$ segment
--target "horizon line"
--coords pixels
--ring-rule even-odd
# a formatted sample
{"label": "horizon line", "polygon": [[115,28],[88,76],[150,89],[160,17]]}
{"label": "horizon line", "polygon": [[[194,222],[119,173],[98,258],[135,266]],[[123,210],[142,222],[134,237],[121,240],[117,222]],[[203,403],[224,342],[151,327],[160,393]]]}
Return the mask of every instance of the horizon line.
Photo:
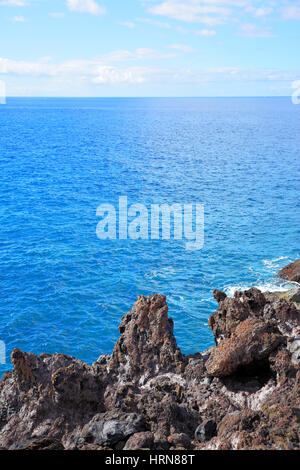
{"label": "horizon line", "polygon": [[208,98],[290,98],[292,95],[235,95],[213,96],[214,95],[206,96],[146,96],[34,96],[16,95],[14,96],[6,96],[6,99],[17,98],[26,98],[31,99],[35,98],[39,99],[43,98],[44,99],[101,99],[130,99],[128,98],[136,99],[140,99],[161,98],[165,99],[178,98],[195,98],[199,99]]}

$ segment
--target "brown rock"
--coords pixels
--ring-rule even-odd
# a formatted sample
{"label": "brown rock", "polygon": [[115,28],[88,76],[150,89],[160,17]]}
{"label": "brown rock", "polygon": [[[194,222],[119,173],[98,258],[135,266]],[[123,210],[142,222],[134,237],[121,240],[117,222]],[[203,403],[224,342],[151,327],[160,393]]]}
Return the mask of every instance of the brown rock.
{"label": "brown rock", "polygon": [[[0,383],[0,449],[51,449],[114,450],[139,448],[160,450],[177,449],[300,449],[300,336],[299,313],[289,300],[266,298],[258,289],[249,289],[230,298],[220,291],[213,292],[219,303],[219,309],[209,320],[218,346],[186,357],[181,354],[173,334],[173,322],[168,317],[165,296],[140,297],[132,309],[121,321],[119,338],[112,355],[102,355],[92,366],[62,354],[36,356],[16,349],[12,355],[14,370],[5,374]],[[204,442],[197,442],[194,437],[199,424],[204,433]],[[218,434],[214,437],[215,427]]]}
{"label": "brown rock", "polygon": [[21,384],[26,385],[34,384],[37,381],[32,371],[38,367],[38,362],[37,358],[34,354],[28,353],[23,352],[17,348],[15,348],[12,353],[11,358],[12,363],[14,367],[15,372],[18,377]]}
{"label": "brown rock", "polygon": [[247,431],[248,433],[253,432],[257,429],[260,421],[260,416],[258,412],[248,409],[242,411],[238,411],[233,413],[227,414],[218,425],[218,437],[225,439],[229,437],[234,433],[238,431]]}
{"label": "brown rock", "polygon": [[262,316],[263,309],[267,302],[263,294],[256,288],[252,288],[243,292],[235,292],[234,298],[225,297],[225,298],[220,297],[221,293],[216,296],[220,299],[219,308],[209,319],[209,326],[212,330],[215,337],[216,345],[222,338],[229,338],[230,336],[235,330],[239,323],[243,321],[249,317]]}
{"label": "brown rock", "polygon": [[137,450],[147,448],[151,449],[153,446],[154,440],[154,436],[152,432],[148,431],[144,432],[141,432],[133,434],[128,440],[125,445],[123,449],[124,450]]}
{"label": "brown rock", "polygon": [[271,352],[284,342],[284,338],[276,327],[271,323],[266,323],[261,320],[253,318],[248,318],[238,325],[234,333],[228,338],[223,339],[218,346],[214,348],[206,364],[208,374],[217,377],[224,377],[233,374],[239,368],[250,364],[254,362],[259,362],[268,358]]}
{"label": "brown rock", "polygon": [[215,299],[216,299],[218,303],[222,302],[227,296],[224,292],[217,289],[216,288],[213,292],[213,295]]}
{"label": "brown rock", "polygon": [[181,434],[173,434],[168,437],[168,441],[171,447],[171,449],[176,449],[180,448],[187,449],[192,449],[193,447],[192,443],[191,442],[191,438],[187,435],[183,433],[179,433]]}
{"label": "brown rock", "polygon": [[273,352],[270,356],[269,361],[271,370],[275,372],[278,382],[285,380],[289,375],[295,373],[295,366],[292,362],[291,357],[291,353],[287,349],[283,348]]}
{"label": "brown rock", "polygon": [[296,307],[296,308],[300,309],[300,289],[298,288],[294,288],[286,291],[265,292],[264,293],[264,294],[267,300],[272,301],[270,302],[275,301],[279,299],[283,299],[287,301],[288,302],[293,302]]}
{"label": "brown rock", "polygon": [[140,296],[130,312],[125,315],[122,319],[119,328],[121,335],[115,346],[110,365],[110,370],[116,370],[123,375],[129,380],[135,381],[143,376],[148,378],[156,375],[158,371],[171,372],[179,372],[183,371],[185,364],[185,360],[178,347],[173,332],[173,320],[168,317],[168,309],[165,296],[155,294],[149,297]]}
{"label": "brown rock", "polygon": [[297,259],[293,262],[286,266],[278,272],[278,276],[284,279],[294,282],[300,283],[300,259]]}
{"label": "brown rock", "polygon": [[286,323],[287,325],[291,322],[296,324],[300,326],[300,315],[299,311],[292,302],[289,302],[283,299],[278,299],[271,303],[266,305],[263,311],[263,315],[266,320],[276,319],[281,323]]}
{"label": "brown rock", "polygon": [[[60,440],[55,439],[51,438],[43,438],[39,439],[36,439],[24,444],[25,445],[19,445],[17,448],[21,450],[32,451],[40,450],[53,451],[60,450],[64,450],[64,448]],[[13,450],[13,446],[9,449]]]}
{"label": "brown rock", "polygon": [[188,356],[188,362],[184,372],[184,377],[188,379],[186,380],[191,380],[193,379],[199,381],[204,377],[206,370],[203,356],[199,353],[196,354]]}

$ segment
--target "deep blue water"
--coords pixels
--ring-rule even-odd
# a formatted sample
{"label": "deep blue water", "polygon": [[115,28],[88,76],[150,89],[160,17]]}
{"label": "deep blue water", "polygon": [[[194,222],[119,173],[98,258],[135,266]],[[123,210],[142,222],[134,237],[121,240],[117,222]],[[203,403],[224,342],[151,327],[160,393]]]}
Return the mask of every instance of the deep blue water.
{"label": "deep blue water", "polygon": [[[289,98],[143,99],[11,99],[0,107],[0,163],[1,169],[0,206],[1,215],[0,238],[0,286],[1,290],[0,337],[7,345],[7,364],[1,367],[0,372],[10,368],[9,357],[13,346],[36,353],[62,352],[92,363],[102,353],[111,352],[117,337],[120,318],[130,309],[139,294],[163,293],[167,295],[170,315],[174,318],[176,338],[184,353],[196,352],[214,343],[206,321],[217,306],[210,293],[215,287],[229,291],[255,284],[264,288],[278,288],[279,282],[273,275],[278,269],[299,255],[299,156],[300,106],[293,105]],[[99,240],[96,236],[96,210],[99,204],[107,202],[117,205],[119,195],[127,195],[129,203],[186,203],[199,202],[205,204],[205,245],[201,251],[187,251],[183,241]]]}

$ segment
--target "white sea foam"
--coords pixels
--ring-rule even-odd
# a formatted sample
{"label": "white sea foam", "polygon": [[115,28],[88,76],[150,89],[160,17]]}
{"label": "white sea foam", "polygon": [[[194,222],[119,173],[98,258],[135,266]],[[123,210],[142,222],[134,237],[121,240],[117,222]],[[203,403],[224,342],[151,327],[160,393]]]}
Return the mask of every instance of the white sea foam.
{"label": "white sea foam", "polygon": [[299,285],[296,283],[284,281],[278,279],[274,279],[264,283],[256,283],[249,285],[250,284],[245,284],[229,286],[225,286],[224,291],[229,297],[233,297],[236,291],[243,291],[249,289],[254,286],[262,292],[284,292],[288,290],[293,289]]}
{"label": "white sea foam", "polygon": [[183,296],[179,295],[171,295],[167,297],[173,304],[177,305],[181,305],[184,301],[185,300]]}
{"label": "white sea foam", "polygon": [[159,278],[166,279],[171,276],[176,274],[176,271],[174,267],[170,266],[169,267],[165,267],[160,269],[161,270],[153,270],[148,273],[145,273],[144,276],[147,279],[155,279]]}
{"label": "white sea foam", "polygon": [[229,297],[233,297],[236,291],[243,291],[249,289],[250,287],[254,287],[258,288],[261,292],[284,292],[299,286],[299,284],[293,282],[287,281],[276,276],[276,275],[280,269],[292,261],[292,259],[287,256],[282,256],[272,259],[268,259],[262,260],[263,267],[261,270],[257,269],[252,266],[249,267],[249,271],[257,277],[257,281],[250,283],[243,283],[235,285],[226,285],[223,290]]}
{"label": "white sea foam", "polygon": [[268,259],[262,260],[262,262],[270,271],[275,272],[276,270],[276,272],[284,265],[280,262],[284,260],[285,260],[285,265],[292,261],[289,257],[285,256],[283,256],[269,260]]}

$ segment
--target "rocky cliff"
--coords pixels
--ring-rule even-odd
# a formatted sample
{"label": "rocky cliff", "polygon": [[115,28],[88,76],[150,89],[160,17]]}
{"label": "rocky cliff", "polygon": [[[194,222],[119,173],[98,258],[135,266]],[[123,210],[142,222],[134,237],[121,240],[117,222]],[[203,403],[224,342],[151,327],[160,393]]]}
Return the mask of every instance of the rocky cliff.
{"label": "rocky cliff", "polygon": [[119,329],[120,336],[111,355],[103,355],[91,366],[77,359],[60,354],[38,356],[15,349],[12,354],[13,371],[5,374],[0,384],[0,449],[122,449],[126,450],[145,449],[300,449],[300,314],[294,302],[279,298],[268,298],[255,287],[229,298],[218,289],[213,293],[220,306],[208,322],[215,338],[215,346],[201,353],[184,356],[178,347],[173,332],[173,322],[169,315],[165,296],[139,297],[132,309],[122,318]]}

